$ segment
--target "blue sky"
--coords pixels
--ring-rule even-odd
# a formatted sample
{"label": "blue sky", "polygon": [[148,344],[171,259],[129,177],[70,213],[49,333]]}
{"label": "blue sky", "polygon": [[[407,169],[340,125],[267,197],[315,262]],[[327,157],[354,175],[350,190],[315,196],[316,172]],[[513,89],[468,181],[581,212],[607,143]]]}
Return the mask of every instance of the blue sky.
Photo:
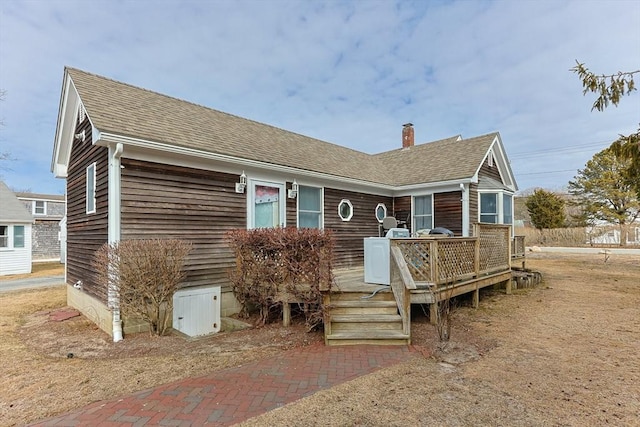
{"label": "blue sky", "polygon": [[640,121],[640,92],[624,98],[618,108],[591,112],[594,95],[583,96],[578,76],[568,71],[578,59],[598,74],[640,69],[640,1],[373,1],[84,1],[67,0],[25,1],[0,1],[0,88],[7,92],[0,106],[0,152],[10,152],[13,160],[0,164],[0,176],[12,189],[55,194],[64,194],[64,181],[53,177],[50,166],[64,66],[69,66],[365,152],[376,153],[400,147],[402,123],[414,123],[417,144],[460,134],[467,138],[499,130],[520,189],[535,187],[561,189],[596,152],[608,146],[620,134],[635,131]]}

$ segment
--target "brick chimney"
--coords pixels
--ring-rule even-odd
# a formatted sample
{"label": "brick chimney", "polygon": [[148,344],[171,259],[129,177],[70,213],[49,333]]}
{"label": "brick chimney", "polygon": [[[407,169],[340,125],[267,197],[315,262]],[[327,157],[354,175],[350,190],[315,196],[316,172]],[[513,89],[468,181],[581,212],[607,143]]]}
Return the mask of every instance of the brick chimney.
{"label": "brick chimney", "polygon": [[402,147],[404,148],[408,148],[414,146],[414,131],[413,124],[411,123],[407,123],[403,125],[402,136]]}

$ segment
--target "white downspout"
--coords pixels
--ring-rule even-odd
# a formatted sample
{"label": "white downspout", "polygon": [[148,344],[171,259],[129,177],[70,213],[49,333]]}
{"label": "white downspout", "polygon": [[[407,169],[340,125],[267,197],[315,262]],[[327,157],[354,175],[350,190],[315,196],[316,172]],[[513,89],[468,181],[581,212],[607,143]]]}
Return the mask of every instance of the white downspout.
{"label": "white downspout", "polygon": [[461,201],[462,203],[462,237],[469,237],[470,224],[469,211],[469,184],[465,185],[464,183],[460,183],[460,187],[462,195]]}
{"label": "white downspout", "polygon": [[[124,148],[122,143],[118,143],[114,146],[110,144],[109,149],[108,194],[108,240],[109,244],[117,243],[120,239],[121,213],[121,158]],[[113,331],[113,341],[116,342],[123,340],[122,322],[121,321],[119,305],[119,296],[115,288],[109,285],[108,294],[108,304],[112,309]],[[119,272],[113,272],[115,275]]]}

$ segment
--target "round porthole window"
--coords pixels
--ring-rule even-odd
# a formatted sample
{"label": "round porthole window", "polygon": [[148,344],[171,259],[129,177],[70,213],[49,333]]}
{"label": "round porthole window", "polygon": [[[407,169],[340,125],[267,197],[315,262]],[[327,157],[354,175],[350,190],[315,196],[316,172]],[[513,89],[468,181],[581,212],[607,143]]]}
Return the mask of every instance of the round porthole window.
{"label": "round porthole window", "polygon": [[386,206],[382,203],[379,203],[376,207],[375,211],[375,215],[378,222],[382,223],[384,219],[387,215],[387,210]]}
{"label": "round porthole window", "polygon": [[352,218],[353,214],[353,207],[350,201],[346,199],[342,199],[338,206],[338,214],[343,221],[348,221]]}

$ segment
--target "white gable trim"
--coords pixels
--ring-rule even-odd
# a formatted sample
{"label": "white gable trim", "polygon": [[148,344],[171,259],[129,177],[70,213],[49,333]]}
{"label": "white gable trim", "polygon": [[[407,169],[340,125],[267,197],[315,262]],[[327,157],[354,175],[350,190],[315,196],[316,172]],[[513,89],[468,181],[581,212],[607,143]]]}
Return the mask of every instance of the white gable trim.
{"label": "white gable trim", "polygon": [[91,122],[91,120],[83,105],[78,93],[69,74],[65,71],[62,91],[59,109],[51,166],[51,170],[56,178],[66,178],[67,174],[67,168],[70,160],[70,156],[73,143],[75,137],[74,134],[77,124],[78,111],[81,107]]}
{"label": "white gable trim", "polygon": [[505,153],[504,147],[498,133],[494,140],[487,151],[487,152],[478,166],[474,175],[471,180],[471,182],[477,183],[480,170],[482,166],[489,156],[493,155],[494,162],[493,163],[493,167],[497,167],[498,171],[503,182],[506,186],[514,192],[518,189],[513,173]]}

